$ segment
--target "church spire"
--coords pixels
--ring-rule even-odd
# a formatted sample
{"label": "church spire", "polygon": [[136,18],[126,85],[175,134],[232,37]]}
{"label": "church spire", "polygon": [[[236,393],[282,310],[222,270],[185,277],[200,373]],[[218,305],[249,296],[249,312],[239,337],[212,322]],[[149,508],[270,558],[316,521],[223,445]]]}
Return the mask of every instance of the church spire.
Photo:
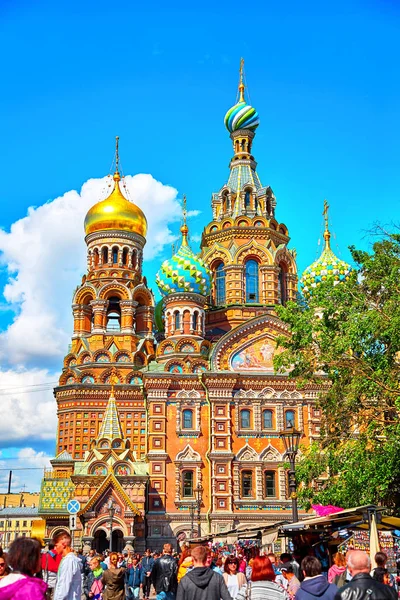
{"label": "church spire", "polygon": [[186,195],[183,196],[182,208],[183,224],[180,230],[182,234],[182,246],[188,246],[188,234],[189,230],[187,224],[187,206]]}
{"label": "church spire", "polygon": [[99,435],[99,439],[107,438],[111,441],[115,439],[122,439],[123,436],[114,394],[114,385],[118,380],[113,372],[110,379],[111,383],[111,391],[107,406],[102,423],[101,429]]}
{"label": "church spire", "polygon": [[328,215],[329,205],[326,199],[324,201],[324,209],[322,215],[323,213],[325,224],[324,236],[325,244],[325,249],[330,249],[330,240],[331,234],[329,230],[329,219]]}
{"label": "church spire", "polygon": [[245,86],[244,83],[244,60],[242,57],[240,61],[239,78],[239,102],[245,102],[244,95]]}

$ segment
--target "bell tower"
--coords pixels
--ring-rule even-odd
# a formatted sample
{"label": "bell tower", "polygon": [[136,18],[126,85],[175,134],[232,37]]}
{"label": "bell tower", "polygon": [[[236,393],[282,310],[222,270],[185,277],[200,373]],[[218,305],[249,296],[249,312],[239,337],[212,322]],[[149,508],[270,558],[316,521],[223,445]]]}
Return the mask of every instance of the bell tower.
{"label": "bell tower", "polygon": [[203,260],[211,272],[212,278],[211,303],[207,316],[206,330],[208,337],[216,338],[251,318],[273,311],[275,305],[296,299],[297,289],[297,274],[294,251],[288,250],[289,234],[286,225],[278,222],[275,216],[277,202],[271,187],[263,187],[257,172],[257,163],[252,153],[252,147],[259,121],[259,114],[245,99],[244,62],[242,58],[240,65],[237,103],[227,111],[224,122],[233,144],[233,156],[230,162],[230,171],[228,179],[219,192],[212,195],[213,221],[204,228],[201,246]]}
{"label": "bell tower", "polygon": [[[138,458],[145,455],[145,437],[140,432],[145,431],[145,426],[133,428],[131,424],[132,403],[125,403],[128,397],[132,400],[136,396],[139,403],[144,403],[140,391],[141,371],[154,355],[153,323],[154,309],[154,299],[142,274],[143,249],[146,243],[147,221],[141,209],[129,199],[129,193],[122,175],[119,152],[119,140],[117,136],[116,141],[114,174],[109,176],[110,195],[92,206],[86,216],[84,225],[87,248],[87,272],[74,294],[72,307],[74,320],[72,340],[56,392],[59,412],[59,430],[57,450],[70,452],[74,459],[83,459],[90,446],[90,442],[99,432],[108,396],[108,387],[113,373],[115,388],[115,399],[125,428],[124,437],[128,439]],[[140,422],[143,414],[139,408],[135,421]],[[124,405],[120,405],[121,398],[125,398]]]}

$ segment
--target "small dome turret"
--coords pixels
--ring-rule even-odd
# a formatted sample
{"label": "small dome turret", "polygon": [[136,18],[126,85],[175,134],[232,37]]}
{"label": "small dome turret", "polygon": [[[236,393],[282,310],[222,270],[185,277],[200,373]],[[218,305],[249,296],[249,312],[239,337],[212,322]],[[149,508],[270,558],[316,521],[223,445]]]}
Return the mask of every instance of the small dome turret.
{"label": "small dome turret", "polygon": [[333,281],[335,285],[340,282],[348,279],[352,270],[351,266],[344,261],[338,258],[330,248],[330,239],[331,235],[328,226],[328,205],[326,200],[324,204],[325,228],[324,234],[325,246],[319,258],[308,267],[305,270],[300,280],[300,287],[305,298],[308,299],[312,296],[314,290],[322,283],[326,281]]}
{"label": "small dome turret", "polygon": [[167,296],[174,293],[187,292],[200,294],[205,296],[209,294],[211,285],[211,281],[209,272],[202,259],[195,255],[188,244],[188,228],[186,224],[186,200],[184,197],[184,223],[181,228],[182,240],[180,248],[171,258],[164,261],[156,276],[156,282],[162,295]]}

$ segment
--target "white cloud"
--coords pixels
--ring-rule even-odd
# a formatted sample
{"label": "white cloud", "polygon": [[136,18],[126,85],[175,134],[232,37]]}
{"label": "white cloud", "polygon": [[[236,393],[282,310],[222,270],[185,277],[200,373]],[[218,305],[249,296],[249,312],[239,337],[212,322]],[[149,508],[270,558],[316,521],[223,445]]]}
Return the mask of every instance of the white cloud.
{"label": "white cloud", "polygon": [[[38,368],[45,364],[50,370],[59,368],[62,357],[66,353],[72,330],[71,302],[73,291],[80,282],[81,276],[86,270],[86,247],[84,241],[83,223],[86,212],[95,202],[106,197],[109,191],[107,178],[88,180],[82,187],[80,194],[76,191],[70,191],[59,197],[40,206],[29,208],[27,216],[15,222],[8,233],[0,229],[0,261],[8,271],[9,279],[3,291],[5,299],[15,312],[14,320],[0,336],[0,358],[3,364],[15,367]],[[148,230],[145,259],[151,260],[175,239],[168,225],[179,220],[181,212],[176,190],[170,186],[164,185],[146,173],[125,177],[130,199],[142,208],[148,220]]]}
{"label": "white cloud", "polygon": [[13,443],[20,446],[32,440],[47,440],[55,437],[57,424],[56,411],[56,403],[52,390],[57,378],[44,369],[19,369],[14,371],[10,369],[6,371],[0,371],[0,403],[1,407],[0,434],[1,445],[5,447]]}

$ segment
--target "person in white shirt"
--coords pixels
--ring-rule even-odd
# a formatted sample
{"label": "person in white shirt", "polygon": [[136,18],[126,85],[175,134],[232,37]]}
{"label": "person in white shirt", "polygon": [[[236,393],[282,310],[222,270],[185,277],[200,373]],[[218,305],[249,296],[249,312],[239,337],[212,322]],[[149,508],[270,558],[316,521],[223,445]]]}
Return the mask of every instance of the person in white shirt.
{"label": "person in white shirt", "polygon": [[63,557],[58,570],[57,579],[54,595],[54,600],[81,600],[82,591],[81,562],[79,558],[75,555],[71,545],[71,537],[68,533],[64,532],[54,536],[54,549],[58,554],[62,554]]}

